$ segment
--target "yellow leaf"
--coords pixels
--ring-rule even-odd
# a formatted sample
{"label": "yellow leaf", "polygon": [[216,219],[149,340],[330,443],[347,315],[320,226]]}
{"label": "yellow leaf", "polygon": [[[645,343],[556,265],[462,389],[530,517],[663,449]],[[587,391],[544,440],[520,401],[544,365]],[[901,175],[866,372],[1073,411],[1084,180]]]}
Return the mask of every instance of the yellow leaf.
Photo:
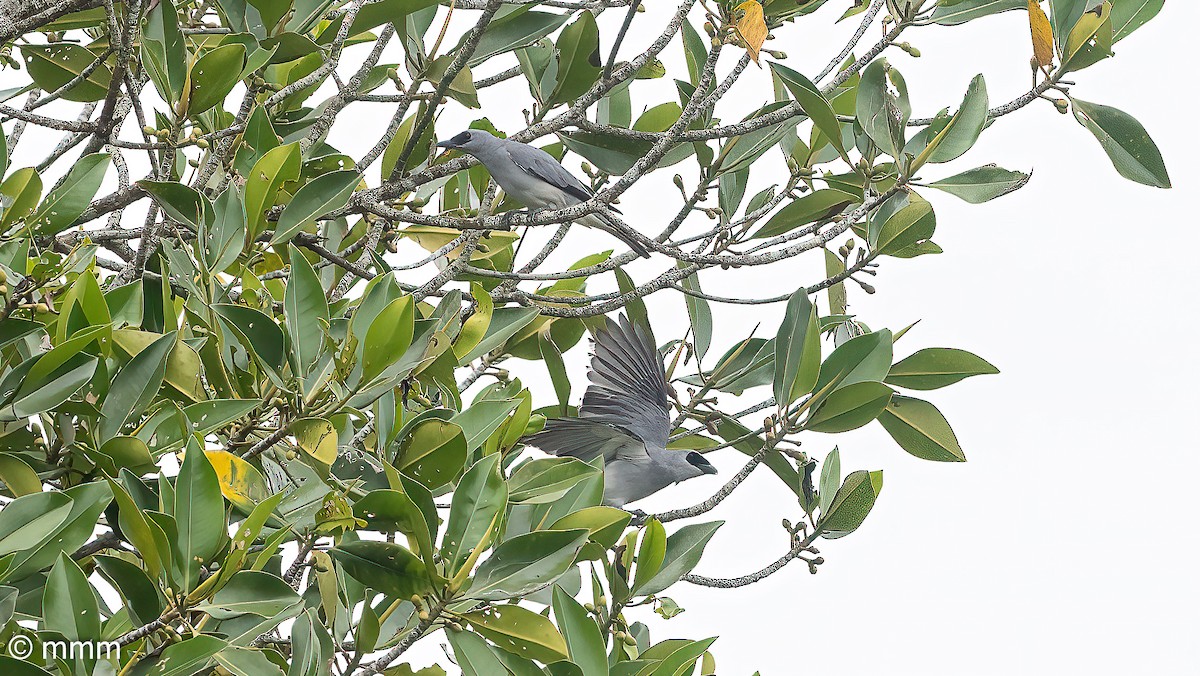
{"label": "yellow leaf", "polygon": [[1068,61],[1094,37],[1110,17],[1111,11],[1111,4],[1106,2],[1101,5],[1084,12],[1068,35],[1064,52],[1064,62]]}
{"label": "yellow leaf", "polygon": [[270,497],[270,491],[263,476],[255,467],[239,457],[228,452],[219,450],[204,452],[217,474],[222,494],[231,504],[248,513],[259,503]]}
{"label": "yellow leaf", "polygon": [[762,5],[756,0],[746,0],[735,8],[742,11],[741,17],[737,20],[736,27],[745,44],[748,52],[757,65],[759,52],[766,39],[768,32],[764,17]]}
{"label": "yellow leaf", "polygon": [[337,431],[329,421],[322,418],[309,417],[296,420],[291,427],[298,445],[310,456],[325,465],[332,465],[337,456],[337,444],[338,438]]}
{"label": "yellow leaf", "polygon": [[1053,31],[1049,19],[1037,0],[1028,0],[1028,11],[1035,58],[1039,66],[1046,67],[1050,66],[1053,61],[1054,54],[1053,39]]}

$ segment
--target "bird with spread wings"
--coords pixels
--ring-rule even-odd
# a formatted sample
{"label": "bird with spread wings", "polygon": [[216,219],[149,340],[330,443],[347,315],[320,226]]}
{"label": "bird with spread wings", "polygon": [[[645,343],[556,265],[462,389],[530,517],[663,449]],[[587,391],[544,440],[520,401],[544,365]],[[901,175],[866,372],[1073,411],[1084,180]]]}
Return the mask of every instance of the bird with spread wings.
{"label": "bird with spread wings", "polygon": [[604,458],[604,504],[618,508],[651,495],[668,486],[692,478],[716,473],[716,469],[698,452],[666,449],[671,427],[668,388],[663,362],[647,331],[620,315],[618,322],[606,317],[594,340],[594,350],[588,375],[590,382],[576,418],[557,418],[548,420],[544,430],[527,438],[527,443],[549,453],[589,461],[599,456]]}

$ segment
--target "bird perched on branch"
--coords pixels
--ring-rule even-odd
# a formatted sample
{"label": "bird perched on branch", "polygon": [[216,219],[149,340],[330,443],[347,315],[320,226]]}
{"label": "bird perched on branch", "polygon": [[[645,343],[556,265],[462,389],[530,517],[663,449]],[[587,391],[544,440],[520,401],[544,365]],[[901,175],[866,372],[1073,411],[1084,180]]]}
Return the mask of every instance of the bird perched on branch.
{"label": "bird perched on branch", "polygon": [[[500,187],[509,195],[534,212],[550,209],[559,209],[575,205],[592,198],[594,193],[544,150],[522,143],[499,138],[484,130],[467,130],[447,140],[436,143],[438,147],[458,150],[473,156],[483,164]],[[646,247],[615,223],[608,214],[601,210],[586,215],[576,220],[582,225],[602,230],[619,239],[642,257],[650,257]]]}
{"label": "bird perched on branch", "polygon": [[647,332],[621,315],[618,322],[607,318],[594,339],[594,351],[588,375],[590,381],[577,417],[549,419],[544,430],[528,438],[529,444],[555,455],[575,457],[586,461],[604,456],[604,503],[617,508],[646,497],[670,485],[703,475],[716,473],[716,469],[699,452],[666,450],[671,427],[665,371],[660,356]]}

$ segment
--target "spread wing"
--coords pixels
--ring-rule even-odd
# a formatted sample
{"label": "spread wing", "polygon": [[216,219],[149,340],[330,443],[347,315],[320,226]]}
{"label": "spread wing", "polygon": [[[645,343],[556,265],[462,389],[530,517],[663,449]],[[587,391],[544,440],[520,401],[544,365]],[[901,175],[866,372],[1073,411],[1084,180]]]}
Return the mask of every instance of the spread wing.
{"label": "spread wing", "polygon": [[[512,161],[524,172],[560,189],[581,201],[589,200],[594,194],[589,187],[584,184],[566,169],[548,153],[538,148],[518,142],[505,143],[505,149]],[[621,213],[614,208],[609,206],[614,212]]]}
{"label": "spread wing", "polygon": [[544,430],[526,439],[528,443],[546,452],[559,456],[568,456],[588,461],[602,455],[607,463],[617,460],[637,462],[649,460],[644,443],[624,430],[601,422],[579,418],[558,418],[548,420]]}
{"label": "spread wing", "polygon": [[591,382],[585,393],[579,414],[580,418],[604,423],[627,431],[644,442],[646,446],[658,449],[665,448],[670,431],[670,413],[665,372],[662,361],[651,339],[644,330],[634,326],[626,317],[622,316],[615,322],[607,318],[604,327],[596,334],[589,378]]}

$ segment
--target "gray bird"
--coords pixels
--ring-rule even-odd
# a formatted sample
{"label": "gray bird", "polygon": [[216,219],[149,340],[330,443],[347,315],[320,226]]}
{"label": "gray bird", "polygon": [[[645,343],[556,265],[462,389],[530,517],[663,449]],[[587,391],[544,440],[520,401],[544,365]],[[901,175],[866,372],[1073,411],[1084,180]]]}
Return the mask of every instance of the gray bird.
{"label": "gray bird", "polygon": [[605,324],[594,338],[594,351],[588,376],[591,383],[585,393],[577,418],[548,419],[544,430],[528,438],[528,443],[554,455],[575,457],[586,461],[604,456],[604,504],[616,507],[644,498],[670,485],[707,474],[716,474],[716,469],[700,453],[668,450],[666,446],[671,429],[666,377],[662,360],[646,332],[621,315],[617,323],[605,317]]}
{"label": "gray bird", "polygon": [[[560,209],[578,204],[591,198],[594,193],[568,171],[547,152],[527,144],[499,138],[484,130],[467,130],[448,140],[437,143],[438,147],[458,150],[473,156],[481,162],[504,192],[535,212],[546,209]],[[649,257],[647,249],[639,242],[625,233],[601,210],[577,219],[579,224],[605,231],[622,241],[640,256]]]}

